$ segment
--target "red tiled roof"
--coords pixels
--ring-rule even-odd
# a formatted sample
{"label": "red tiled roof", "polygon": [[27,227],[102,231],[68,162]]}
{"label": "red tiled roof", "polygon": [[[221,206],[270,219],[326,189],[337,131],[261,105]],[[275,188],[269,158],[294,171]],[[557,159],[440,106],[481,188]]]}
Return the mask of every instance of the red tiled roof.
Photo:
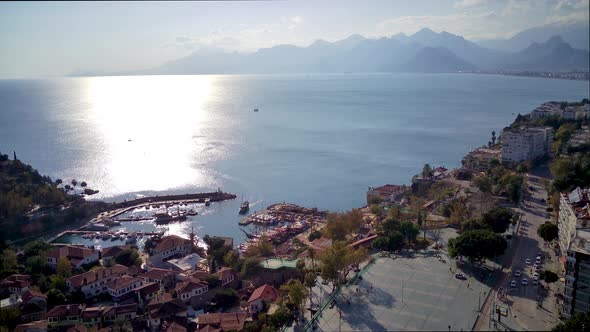
{"label": "red tiled roof", "polygon": [[158,280],[163,280],[167,277],[170,277],[176,274],[171,270],[162,269],[158,268],[152,268],[152,269],[140,275],[139,276],[139,277],[147,279]]}
{"label": "red tiled roof", "polygon": [[116,291],[120,289],[128,286],[138,281],[142,281],[144,279],[137,277],[124,276],[114,279],[108,284],[108,288]]}
{"label": "red tiled roof", "polygon": [[219,275],[220,277],[229,274],[234,274],[235,272],[234,273],[233,269],[226,267],[222,267],[221,269],[214,273],[214,275]]}
{"label": "red tiled roof", "polygon": [[162,293],[148,303],[148,307],[150,307],[160,305],[171,300],[172,300],[172,295],[169,293]]}
{"label": "red tiled roof", "polygon": [[103,267],[98,268],[98,269],[73,276],[67,279],[71,284],[75,288],[81,287],[84,283],[84,279],[86,278],[86,282],[89,284],[101,279],[109,277],[113,275],[119,276],[125,274],[128,270],[128,268],[119,264],[117,264],[107,268]]}
{"label": "red tiled roof", "polygon": [[32,299],[36,297],[42,298],[46,300],[47,298],[47,296],[42,293],[39,292],[34,290],[27,290],[22,296],[22,300],[25,304],[31,300]]}
{"label": "red tiled roof", "polygon": [[280,295],[278,291],[273,287],[267,284],[264,285],[258,288],[253,292],[248,301],[249,302],[251,302],[260,298],[265,301],[272,302],[274,302]]}
{"label": "red tiled roof", "polygon": [[118,315],[135,312],[137,311],[137,303],[134,303],[130,304],[105,307],[104,311],[103,316]]}
{"label": "red tiled roof", "polygon": [[378,237],[378,235],[374,234],[376,235],[373,235],[355,242],[349,245],[349,247],[355,247],[361,244],[363,244],[367,242],[371,241]]}
{"label": "red tiled roof", "polygon": [[166,332],[185,332],[187,331],[186,327],[183,326],[175,322],[174,322],[168,326],[166,330]]}
{"label": "red tiled roof", "polygon": [[205,314],[198,316],[197,320],[199,328],[199,331],[213,331],[215,330],[206,329],[206,325],[214,325],[213,328],[219,328],[224,331],[235,330],[242,330],[244,324],[248,314],[244,312],[238,312],[234,313],[217,313]]}
{"label": "red tiled roof", "polygon": [[84,307],[84,305],[78,304],[71,304],[67,305],[59,305],[50,310],[47,314],[47,317],[54,317],[71,316],[75,316],[80,315]]}
{"label": "red tiled roof", "polygon": [[174,235],[169,235],[171,236],[166,236],[161,239],[161,241],[153,248],[158,252],[160,252],[168,250],[181,245],[185,245],[190,244],[190,240]]}
{"label": "red tiled roof", "polygon": [[77,258],[86,258],[93,255],[97,252],[96,250],[84,247],[67,245],[64,245],[51,249],[47,254],[48,257],[52,257],[58,259],[61,257],[67,257],[68,259]]}
{"label": "red tiled roof", "polygon": [[178,283],[175,288],[175,290],[178,294],[190,292],[195,289],[203,288],[204,287],[208,285],[208,283],[199,279],[195,278],[189,278],[189,279],[183,282]]}
{"label": "red tiled roof", "polygon": [[147,283],[142,286],[138,288],[136,288],[136,291],[142,294],[149,294],[157,292],[161,289],[160,288],[159,284],[152,282],[151,283]]}
{"label": "red tiled roof", "polygon": [[39,321],[35,321],[30,323],[18,325],[15,329],[14,331],[17,332],[25,332],[30,329],[37,329],[41,330],[45,329],[46,330],[48,326],[48,321],[46,320],[43,320]]}
{"label": "red tiled roof", "polygon": [[119,253],[127,249],[131,248],[131,246],[130,245],[127,245],[123,246],[115,246],[104,248],[102,251],[102,257],[113,257],[117,255]]}

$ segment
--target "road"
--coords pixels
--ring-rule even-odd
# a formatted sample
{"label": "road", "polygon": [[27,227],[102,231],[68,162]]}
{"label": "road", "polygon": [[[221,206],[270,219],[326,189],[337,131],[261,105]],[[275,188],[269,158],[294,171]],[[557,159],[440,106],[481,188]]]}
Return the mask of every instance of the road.
{"label": "road", "polygon": [[[512,244],[504,256],[503,269],[499,273],[496,286],[484,304],[481,317],[474,326],[474,330],[549,330],[558,323],[558,310],[555,299],[555,285],[547,291],[547,285],[541,281],[542,287],[532,285],[533,269],[524,262],[528,257],[533,264],[538,253],[542,253],[544,257],[541,268],[558,272],[558,259],[555,255],[545,244],[544,240],[538,236],[537,230],[540,225],[549,219],[549,215],[546,211],[546,205],[547,193],[544,187],[541,175],[547,175],[546,169],[540,169],[532,174],[526,174],[526,186],[531,188],[518,209],[513,210],[521,216]],[[497,314],[491,320],[489,315],[493,313],[496,303],[508,309],[508,317],[501,317],[500,322],[496,322]],[[508,290],[505,303],[497,298],[497,292],[500,287]],[[518,269],[523,273],[519,279],[512,274]],[[510,280],[516,281],[517,287],[510,289]],[[521,279],[527,279],[528,285],[524,286]],[[543,306],[537,307],[537,300],[541,301]]]}

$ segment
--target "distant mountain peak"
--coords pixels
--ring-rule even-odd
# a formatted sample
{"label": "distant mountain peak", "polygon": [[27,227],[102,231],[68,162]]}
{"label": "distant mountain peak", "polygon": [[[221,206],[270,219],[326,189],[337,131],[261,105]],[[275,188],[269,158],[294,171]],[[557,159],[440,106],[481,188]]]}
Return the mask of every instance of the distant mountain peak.
{"label": "distant mountain peak", "polygon": [[427,27],[421,29],[411,36],[413,36],[414,37],[424,35],[436,35],[437,33],[431,29]]}
{"label": "distant mountain peak", "polygon": [[553,36],[544,43],[544,44],[551,45],[557,45],[565,43],[565,42],[563,39],[560,35],[555,35],[557,36]]}

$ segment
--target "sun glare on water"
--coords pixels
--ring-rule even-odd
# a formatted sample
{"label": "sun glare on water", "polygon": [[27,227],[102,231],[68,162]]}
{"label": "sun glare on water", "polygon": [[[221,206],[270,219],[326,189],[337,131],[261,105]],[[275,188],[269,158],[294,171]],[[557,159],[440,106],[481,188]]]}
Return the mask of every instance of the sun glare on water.
{"label": "sun glare on water", "polygon": [[91,104],[91,118],[102,137],[96,137],[104,141],[106,160],[102,160],[111,178],[112,192],[130,192],[146,190],[163,190],[180,186],[187,183],[204,184],[207,171],[191,168],[192,163],[200,164],[198,153],[200,144],[192,139],[199,133],[209,116],[208,111],[203,107],[212,92],[212,76],[138,76],[134,77],[103,77],[91,78],[88,87],[88,98]]}

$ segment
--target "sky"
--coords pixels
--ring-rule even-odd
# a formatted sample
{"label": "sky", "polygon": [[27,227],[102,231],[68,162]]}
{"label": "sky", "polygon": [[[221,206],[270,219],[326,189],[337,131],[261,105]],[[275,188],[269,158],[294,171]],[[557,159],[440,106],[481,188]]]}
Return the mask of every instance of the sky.
{"label": "sky", "polygon": [[412,1],[378,0],[355,1],[345,0],[286,1],[108,2],[0,2],[0,78],[24,78],[61,76],[73,73],[123,71],[150,68],[187,55],[203,47],[218,47],[229,51],[252,52],[260,48],[283,44],[306,46],[318,39],[334,41],[356,34],[371,37],[390,36],[399,33],[411,34],[425,27],[438,31],[446,31],[472,40],[508,38],[525,29],[551,23],[588,22],[589,0],[416,0]]}

